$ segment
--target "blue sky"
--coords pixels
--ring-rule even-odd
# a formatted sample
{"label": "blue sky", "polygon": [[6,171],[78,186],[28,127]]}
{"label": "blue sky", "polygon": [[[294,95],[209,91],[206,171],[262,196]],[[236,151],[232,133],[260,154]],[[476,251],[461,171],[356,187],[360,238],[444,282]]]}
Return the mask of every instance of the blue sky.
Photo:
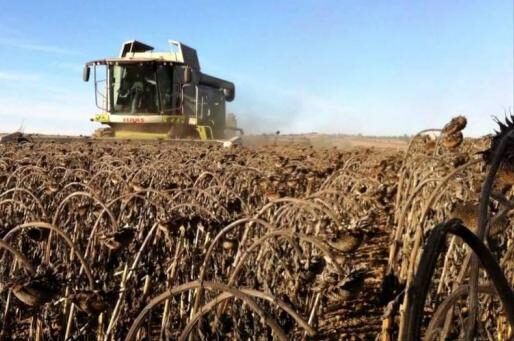
{"label": "blue sky", "polygon": [[273,131],[294,132],[357,133],[387,135],[411,134],[424,128],[440,127],[456,113],[468,116],[468,135],[488,134],[495,127],[490,115],[501,115],[513,107],[513,5],[511,0],[398,1],[370,0],[206,1],[35,1],[0,1],[0,131],[16,130],[22,125],[25,131],[56,132],[87,134],[99,126],[87,120],[95,113],[93,85],[81,81],[82,64],[88,60],[117,55],[123,40],[139,39],[161,49],[167,48],[167,39],[180,40],[198,50],[202,71],[233,81],[237,89],[235,101],[229,104],[228,110],[235,112],[242,126],[248,131],[260,133]]}

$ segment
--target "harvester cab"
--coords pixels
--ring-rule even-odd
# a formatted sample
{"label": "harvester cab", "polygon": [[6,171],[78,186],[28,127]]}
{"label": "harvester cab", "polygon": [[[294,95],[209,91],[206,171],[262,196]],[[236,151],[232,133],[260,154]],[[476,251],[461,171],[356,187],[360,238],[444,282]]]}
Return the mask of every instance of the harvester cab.
{"label": "harvester cab", "polygon": [[97,107],[103,111],[90,120],[108,125],[109,128],[101,130],[100,137],[133,138],[179,138],[208,140],[225,138],[226,129],[236,130],[242,134],[242,130],[225,126],[226,112],[225,103],[235,98],[235,85],[231,82],[201,73],[198,57],[195,49],[176,41],[169,41],[170,52],[155,52],[153,47],[135,40],[123,44],[119,57],[97,60],[86,63],[83,75],[84,81],[88,81],[92,72],[95,85],[95,99]]}

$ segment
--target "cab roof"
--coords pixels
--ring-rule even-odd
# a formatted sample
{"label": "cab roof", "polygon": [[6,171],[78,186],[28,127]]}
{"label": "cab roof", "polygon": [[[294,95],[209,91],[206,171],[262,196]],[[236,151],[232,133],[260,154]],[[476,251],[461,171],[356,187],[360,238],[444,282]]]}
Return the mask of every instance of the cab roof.
{"label": "cab roof", "polygon": [[196,70],[200,70],[200,66],[196,50],[180,42],[171,40],[169,41],[170,48],[170,52],[155,52],[153,47],[144,43],[135,40],[124,42],[122,45],[120,56],[116,58],[109,58],[91,61],[86,64],[89,65],[98,65],[124,63],[166,62],[185,64]]}

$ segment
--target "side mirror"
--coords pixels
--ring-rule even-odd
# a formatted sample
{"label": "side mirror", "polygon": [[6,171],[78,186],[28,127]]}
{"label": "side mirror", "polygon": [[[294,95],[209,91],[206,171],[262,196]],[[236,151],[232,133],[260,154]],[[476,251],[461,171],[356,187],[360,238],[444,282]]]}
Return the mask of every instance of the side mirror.
{"label": "side mirror", "polygon": [[85,65],[83,71],[83,81],[88,82],[90,77],[90,69],[89,65]]}
{"label": "side mirror", "polygon": [[183,77],[183,82],[186,83],[186,84],[191,82],[192,74],[191,69],[190,67],[186,67],[182,70],[184,70]]}

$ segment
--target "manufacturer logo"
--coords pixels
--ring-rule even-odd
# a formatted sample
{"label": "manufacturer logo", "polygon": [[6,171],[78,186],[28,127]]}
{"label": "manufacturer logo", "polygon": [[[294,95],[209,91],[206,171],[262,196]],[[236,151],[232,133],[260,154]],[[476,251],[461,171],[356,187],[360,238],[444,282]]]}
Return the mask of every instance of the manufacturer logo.
{"label": "manufacturer logo", "polygon": [[145,122],[144,118],[140,117],[129,117],[131,118],[124,117],[123,119],[123,123],[141,124]]}

